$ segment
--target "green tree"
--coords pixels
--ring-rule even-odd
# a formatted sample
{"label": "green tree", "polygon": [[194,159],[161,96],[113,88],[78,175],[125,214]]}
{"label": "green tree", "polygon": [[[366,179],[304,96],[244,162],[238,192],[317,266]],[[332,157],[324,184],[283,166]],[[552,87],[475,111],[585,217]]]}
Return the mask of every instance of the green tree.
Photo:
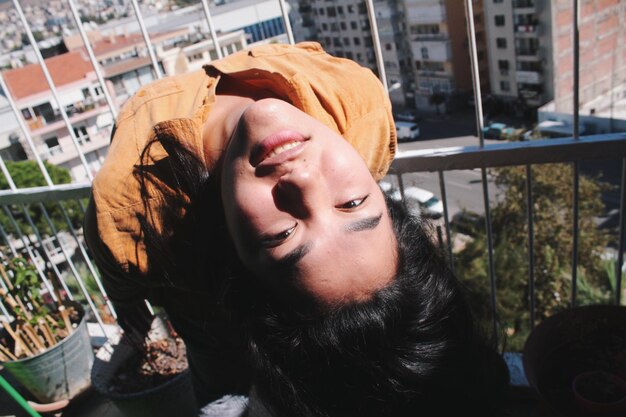
{"label": "green tree", "polygon": [[[535,317],[539,321],[568,306],[571,296],[572,224],[573,210],[572,170],[570,165],[555,164],[551,165],[537,165],[532,167],[533,187],[533,200],[535,303]],[[492,208],[492,222],[498,320],[501,330],[509,336],[507,349],[522,349],[530,325],[528,271],[528,229],[526,199],[526,167],[508,167],[491,171],[502,197]],[[595,217],[604,213],[604,206],[599,195],[608,186],[595,179],[581,176],[579,186],[579,237],[578,262],[579,289],[577,302],[582,303],[609,302],[611,295],[611,281],[601,257],[609,241],[608,232],[598,229],[594,221]],[[471,295],[471,304],[486,325],[492,319],[489,300],[490,287],[487,264],[487,249],[485,232],[481,230],[456,256],[458,277],[466,283]]]}
{"label": "green tree", "polygon": [[[36,162],[28,160],[15,162],[7,161],[6,166],[17,188],[29,188],[47,185],[43,176]],[[56,202],[45,202],[44,206],[57,231],[68,230],[68,225],[60,205]],[[52,232],[44,215],[38,204],[33,204],[28,207],[28,212],[39,231],[43,235],[51,235]],[[48,163],[44,163],[54,184],[63,184],[72,182],[69,170]],[[27,234],[32,233],[32,229],[20,205],[7,206],[18,224],[22,233]],[[74,228],[79,228],[82,222],[82,213],[77,201],[68,201],[63,204]],[[15,228],[3,208],[0,212],[0,223],[7,233],[17,234]],[[0,175],[0,189],[5,190],[10,188],[5,177]]]}

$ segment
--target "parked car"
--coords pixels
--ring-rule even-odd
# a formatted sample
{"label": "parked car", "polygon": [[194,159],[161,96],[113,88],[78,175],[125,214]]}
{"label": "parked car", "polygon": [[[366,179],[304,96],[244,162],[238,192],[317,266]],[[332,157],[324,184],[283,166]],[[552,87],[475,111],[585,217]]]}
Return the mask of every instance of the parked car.
{"label": "parked car", "polygon": [[397,134],[397,138],[399,142],[404,142],[417,140],[419,138],[420,132],[419,126],[415,123],[411,122],[404,122],[400,121],[395,123],[396,127]]}
{"label": "parked car", "polygon": [[516,130],[512,127],[510,127],[503,123],[493,122],[483,128],[483,132],[484,138],[489,139],[498,139],[496,140],[504,139],[506,135],[510,135],[515,134]]}
{"label": "parked car", "polygon": [[404,198],[410,210],[411,206],[417,204],[420,215],[436,219],[441,218],[443,214],[443,204],[433,193],[427,190],[413,186],[404,187]]}
{"label": "parked car", "polygon": [[[436,219],[442,217],[443,213],[443,203],[430,191],[413,186],[404,187],[404,198],[406,206],[410,213],[416,216],[422,216]],[[379,185],[385,194],[387,194],[393,201],[401,201],[402,197],[400,190],[387,181],[381,181]]]}
{"label": "parked car", "polygon": [[475,235],[485,228],[484,221],[484,217],[481,215],[472,211],[466,210],[462,210],[453,216],[450,225],[452,231],[471,236]]}
{"label": "parked car", "polygon": [[403,110],[396,113],[394,117],[395,120],[398,121],[414,122],[418,121],[418,119],[417,115],[413,110],[407,109],[408,110]]}

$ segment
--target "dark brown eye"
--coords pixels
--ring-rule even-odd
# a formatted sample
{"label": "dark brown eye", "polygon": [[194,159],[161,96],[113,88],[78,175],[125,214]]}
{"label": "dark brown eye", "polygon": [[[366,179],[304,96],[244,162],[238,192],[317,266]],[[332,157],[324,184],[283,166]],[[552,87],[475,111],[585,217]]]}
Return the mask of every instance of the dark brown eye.
{"label": "dark brown eye", "polygon": [[261,240],[264,246],[269,247],[277,246],[293,234],[298,224],[293,224],[295,225],[291,227],[276,234],[263,236]]}
{"label": "dark brown eye", "polygon": [[358,207],[364,203],[365,201],[369,196],[370,195],[366,195],[365,197],[348,201],[338,206],[337,207],[337,208],[346,210],[350,210]]}

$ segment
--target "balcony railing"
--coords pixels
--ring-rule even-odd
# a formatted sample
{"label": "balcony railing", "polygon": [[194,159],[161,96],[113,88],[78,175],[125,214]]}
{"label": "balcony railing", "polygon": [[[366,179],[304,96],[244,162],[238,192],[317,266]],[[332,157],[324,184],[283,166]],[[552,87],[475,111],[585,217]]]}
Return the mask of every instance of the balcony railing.
{"label": "balcony railing", "polygon": [[[622,160],[621,197],[619,203],[619,234],[615,299],[616,304],[621,303],[624,242],[626,191],[626,133],[579,137],[577,129],[572,137],[562,139],[499,143],[494,145],[484,144],[480,85],[475,40],[473,35],[469,42],[476,99],[477,141],[475,146],[399,152],[392,166],[392,173],[396,175],[420,172],[434,173],[438,176],[444,211],[440,242],[447,247],[450,260],[454,259],[448,207],[451,196],[446,192],[447,176],[457,170],[480,170],[485,213],[484,227],[487,238],[488,272],[490,291],[489,302],[493,317],[494,330],[497,334],[496,280],[494,269],[494,251],[491,227],[488,169],[512,166],[527,167],[527,190],[533,189],[532,166],[548,163],[565,163],[573,166],[573,210],[575,214],[581,202],[578,191],[579,164],[584,161],[618,158]],[[43,284],[47,286],[46,270],[51,271],[71,298],[83,298],[92,311],[94,320],[103,328],[103,314],[116,315],[101,284],[99,273],[89,255],[79,226],[85,210],[85,200],[90,196],[91,182],[58,185],[54,184],[31,137],[31,133],[10,95],[9,101],[19,122],[26,141],[46,182],[45,186],[21,189],[15,186],[4,163],[0,158],[0,167],[9,185],[9,189],[0,191],[0,207],[8,220],[10,227],[0,224],[0,235],[6,256],[23,255],[31,260],[35,266]],[[376,60],[382,83],[387,84],[372,4],[369,0],[366,4],[369,15]],[[106,85],[74,7],[74,0],[68,0],[101,85]],[[152,44],[143,24],[141,12],[137,9],[137,16],[156,75],[162,77],[160,68],[153,54]],[[528,240],[533,242],[533,192],[529,191],[524,203],[528,208]],[[530,305],[534,305],[533,279],[534,257],[530,248],[528,282]],[[77,137],[71,136],[78,154],[90,180],[92,176]],[[572,253],[577,254],[578,218],[576,213],[572,224],[573,232]],[[48,72],[29,27],[25,24],[27,35],[35,47],[40,65]],[[571,278],[574,304],[577,278],[576,259],[574,255]],[[539,48],[517,48],[518,55],[538,55]],[[62,109],[61,116],[71,134],[71,115]],[[44,221],[42,226],[32,222],[31,211],[35,209]],[[117,116],[117,108],[107,94],[106,101],[113,118]],[[289,39],[293,42],[289,21],[283,8],[283,16]],[[533,7],[533,1],[515,1],[515,7]],[[430,11],[439,18],[445,18],[444,9],[434,8]],[[213,26],[207,3],[203,0],[209,28]],[[578,126],[578,107],[574,106],[574,126]],[[50,89],[56,100],[56,88],[49,78]],[[217,51],[221,54],[217,37],[212,34]],[[54,208],[58,217],[52,220],[50,212]],[[9,91],[0,76],[2,90]],[[0,302],[0,308],[8,318],[7,311]],[[472,1],[467,1],[467,8],[470,14]],[[535,323],[531,307],[531,327]],[[470,19],[469,29],[473,32],[474,28]],[[72,239],[60,239],[61,234]],[[574,90],[579,89],[576,78]]]}

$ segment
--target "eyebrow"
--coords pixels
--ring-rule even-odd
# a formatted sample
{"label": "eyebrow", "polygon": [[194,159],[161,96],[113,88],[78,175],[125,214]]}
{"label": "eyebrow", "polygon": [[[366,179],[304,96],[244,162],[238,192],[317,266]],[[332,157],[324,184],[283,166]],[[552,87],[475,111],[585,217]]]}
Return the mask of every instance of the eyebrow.
{"label": "eyebrow", "polygon": [[345,231],[350,233],[355,232],[359,232],[373,229],[377,227],[382,217],[382,213],[378,214],[380,215],[370,217],[352,222],[346,225],[344,228]]}
{"label": "eyebrow", "polygon": [[289,269],[294,268],[297,263],[305,256],[310,252],[313,246],[310,242],[308,242],[300,245],[283,257],[273,263],[273,267],[279,269]]}
{"label": "eyebrow", "polygon": [[[283,257],[272,263],[272,266],[277,269],[293,269],[300,260],[312,250],[313,246],[309,241],[300,245]],[[359,220],[349,223],[344,227],[344,231],[350,233],[371,230],[378,226],[382,217],[382,213],[378,214],[378,215]]]}

